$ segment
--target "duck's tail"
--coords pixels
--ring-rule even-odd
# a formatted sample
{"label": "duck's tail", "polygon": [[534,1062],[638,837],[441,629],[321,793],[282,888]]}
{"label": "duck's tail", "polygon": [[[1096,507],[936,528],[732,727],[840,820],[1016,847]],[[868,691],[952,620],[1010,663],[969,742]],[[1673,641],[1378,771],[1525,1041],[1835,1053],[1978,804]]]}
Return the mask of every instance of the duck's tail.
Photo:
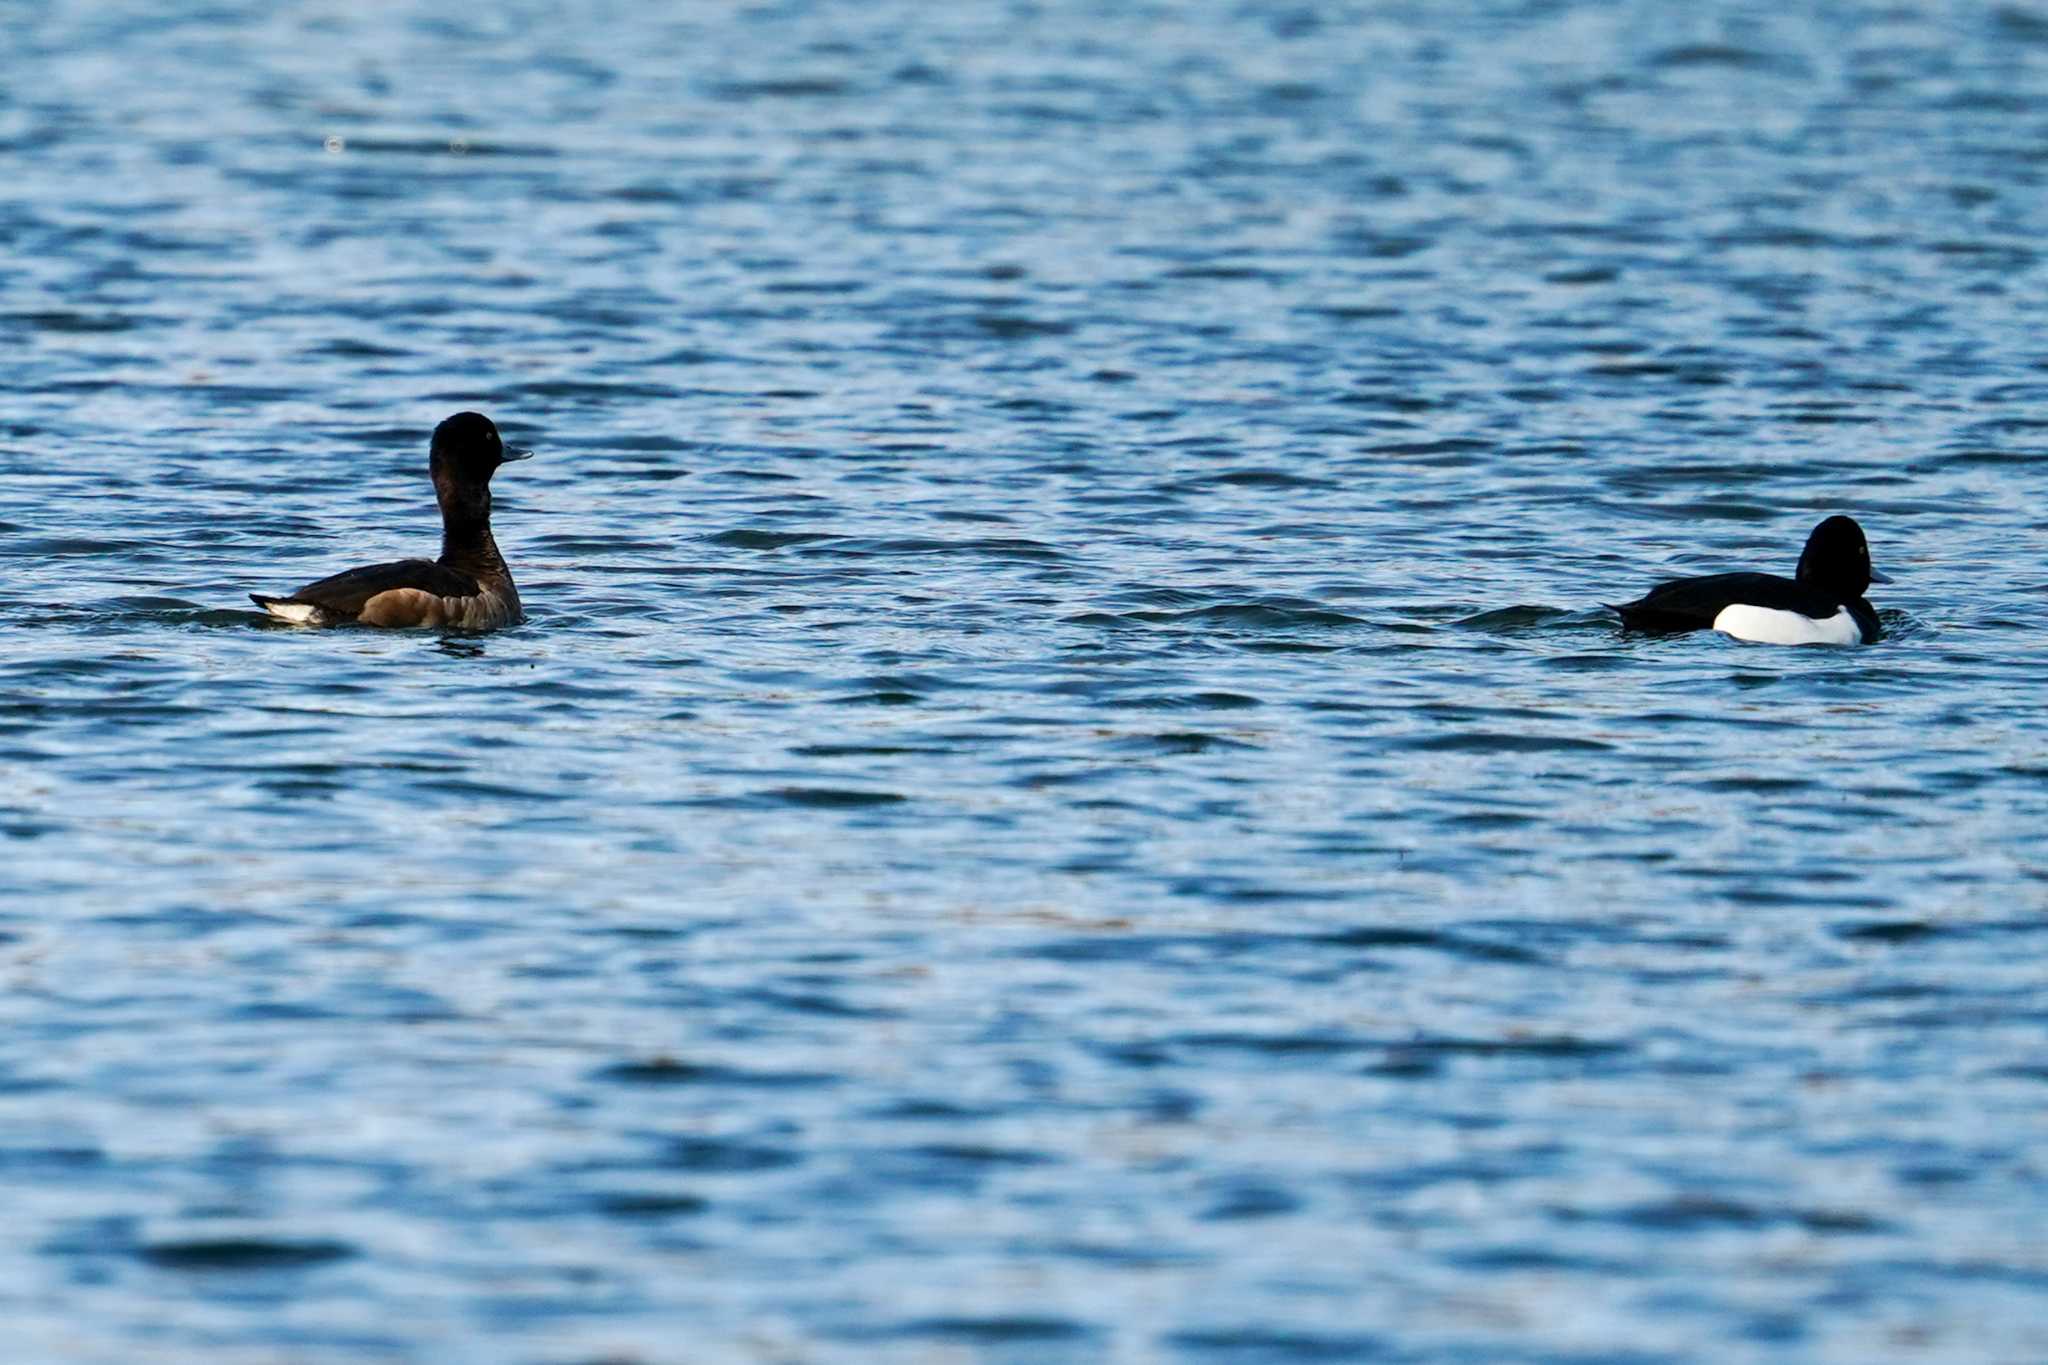
{"label": "duck's tail", "polygon": [[290,599],[251,593],[250,598],[272,617],[295,624],[316,625],[324,623],[325,615],[315,604],[294,601]]}

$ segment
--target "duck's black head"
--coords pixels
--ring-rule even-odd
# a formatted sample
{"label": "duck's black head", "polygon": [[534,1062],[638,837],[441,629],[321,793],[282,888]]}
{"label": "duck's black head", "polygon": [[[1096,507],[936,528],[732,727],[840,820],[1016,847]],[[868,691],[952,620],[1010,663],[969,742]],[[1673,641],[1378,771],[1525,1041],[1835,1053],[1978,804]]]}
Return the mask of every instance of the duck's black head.
{"label": "duck's black head", "polygon": [[1853,518],[1838,515],[1829,517],[1817,525],[1810,535],[1800,559],[1796,573],[1797,579],[1826,591],[1845,601],[1852,601],[1863,596],[1872,582],[1890,582],[1888,578],[1873,569],[1869,550],[1863,530]]}
{"label": "duck's black head", "polygon": [[434,430],[430,453],[430,470],[437,489],[445,494],[461,488],[487,487],[493,473],[502,464],[529,458],[532,452],[506,447],[493,421],[479,413],[463,411],[445,420]]}

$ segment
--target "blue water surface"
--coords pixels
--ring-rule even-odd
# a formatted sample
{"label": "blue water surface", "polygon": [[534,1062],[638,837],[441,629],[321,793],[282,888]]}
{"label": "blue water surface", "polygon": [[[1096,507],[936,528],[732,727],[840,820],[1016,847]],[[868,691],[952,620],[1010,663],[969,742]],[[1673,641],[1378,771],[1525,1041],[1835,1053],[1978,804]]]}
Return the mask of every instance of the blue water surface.
{"label": "blue water surface", "polygon": [[[1605,0],[806,0],[678,5],[53,1],[9,14],[0,115],[0,1350],[5,1361],[571,1365],[632,1362],[2037,1361],[2048,1358],[2048,645],[2043,645],[2048,9],[2030,4]],[[292,630],[262,623],[244,595],[435,547],[425,435],[470,407],[540,454],[499,476],[497,524],[531,619],[492,636]],[[1869,528],[1889,639],[1856,651],[1620,637],[1599,607],[1676,573],[1790,567],[1811,524],[1841,511]]]}

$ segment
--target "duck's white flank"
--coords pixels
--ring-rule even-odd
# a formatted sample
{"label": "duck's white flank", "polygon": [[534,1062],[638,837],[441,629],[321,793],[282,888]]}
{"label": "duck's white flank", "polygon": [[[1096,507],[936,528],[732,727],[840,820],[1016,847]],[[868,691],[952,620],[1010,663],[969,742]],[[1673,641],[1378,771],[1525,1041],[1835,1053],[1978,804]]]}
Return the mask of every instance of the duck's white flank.
{"label": "duck's white flank", "polygon": [[1724,609],[1714,619],[1713,629],[1741,640],[1771,644],[1818,644],[1847,645],[1862,643],[1862,629],[1846,608],[1839,608],[1831,618],[1815,619],[1797,612],[1736,603]]}

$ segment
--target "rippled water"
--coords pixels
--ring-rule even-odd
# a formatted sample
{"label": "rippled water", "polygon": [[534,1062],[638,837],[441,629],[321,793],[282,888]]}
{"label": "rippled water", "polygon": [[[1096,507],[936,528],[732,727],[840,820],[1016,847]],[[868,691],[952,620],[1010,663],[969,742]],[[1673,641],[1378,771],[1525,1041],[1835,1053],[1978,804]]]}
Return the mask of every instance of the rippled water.
{"label": "rippled water", "polygon": [[[492,7],[57,2],[14,14],[0,115],[0,963],[0,1342],[9,1361],[1602,1361],[2048,1359],[2048,863],[2041,429],[2048,11],[2034,6],[1542,0],[1097,5],[1077,0]],[[499,527],[531,620],[491,637],[296,631],[260,623],[243,594],[434,546],[425,433],[470,406],[541,454],[499,478]],[[1598,608],[1672,573],[1790,566],[1811,523],[1842,510],[1870,529],[1890,639],[1857,652],[1619,637]]]}

